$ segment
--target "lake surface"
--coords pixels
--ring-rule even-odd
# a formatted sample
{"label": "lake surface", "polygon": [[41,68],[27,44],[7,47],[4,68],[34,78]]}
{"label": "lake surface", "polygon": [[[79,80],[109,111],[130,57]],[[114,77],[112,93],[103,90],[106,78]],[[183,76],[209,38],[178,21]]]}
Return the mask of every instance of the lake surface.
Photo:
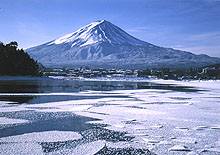
{"label": "lake surface", "polygon": [[220,154],[220,81],[172,81],[141,79],[73,79],[62,77],[62,78],[0,77],[0,154],[83,154],[146,154]]}

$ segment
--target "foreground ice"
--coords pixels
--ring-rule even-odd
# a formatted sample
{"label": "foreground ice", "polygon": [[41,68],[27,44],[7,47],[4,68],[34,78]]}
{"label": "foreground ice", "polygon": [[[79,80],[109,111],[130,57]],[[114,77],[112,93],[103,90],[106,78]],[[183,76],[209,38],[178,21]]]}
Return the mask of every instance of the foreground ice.
{"label": "foreground ice", "polygon": [[31,142],[57,142],[61,141],[76,140],[82,138],[81,135],[75,132],[69,131],[45,131],[43,132],[38,132],[30,133],[14,136],[12,136],[0,138],[0,142],[3,143],[11,143],[26,142],[24,143]]}
{"label": "foreground ice", "polygon": [[[57,113],[62,117],[63,112],[67,112],[96,119],[98,120],[86,122],[89,124],[95,125],[103,125],[103,128],[112,131],[125,132],[128,136],[133,137],[131,141],[127,142],[116,142],[118,143],[107,142],[102,139],[96,139],[81,143],[75,147],[71,148],[63,148],[50,152],[52,154],[94,154],[98,152],[119,152],[126,148],[130,148],[126,151],[136,152],[131,149],[147,149],[158,154],[210,154],[210,152],[219,153],[220,121],[220,81],[175,81],[153,80],[156,83],[169,84],[187,87],[190,91],[155,89],[123,90],[107,91],[89,91],[77,93],[79,95],[91,96],[101,96],[97,99],[90,98],[86,99],[44,103],[40,104],[33,104],[13,105],[9,107],[4,106],[0,107],[0,113],[5,117],[0,117],[0,124],[8,122],[15,123],[16,121],[22,123],[22,119],[16,118],[8,118],[3,114],[10,112],[13,114],[23,111],[33,111],[39,113]],[[37,152],[39,146],[34,142],[52,142],[74,140],[82,139],[82,137],[78,132],[56,131],[46,131],[37,133],[27,133],[20,135],[5,137],[0,138],[0,142],[9,143],[14,144],[4,144],[0,145],[1,150],[14,145],[15,148],[24,142],[33,143],[33,148]],[[32,94],[33,95],[55,95],[48,93]],[[78,95],[76,93],[63,93],[66,95]],[[199,90],[195,91],[191,91],[192,87]],[[9,93],[3,95],[13,95]],[[105,97],[107,93],[110,97]],[[57,94],[63,95],[61,92]],[[96,135],[102,134],[98,132]]]}
{"label": "foreground ice", "polygon": [[28,120],[18,119],[12,119],[4,117],[0,117],[0,125],[1,125],[5,124],[3,125],[8,124],[14,124],[25,123],[30,122]]}
{"label": "foreground ice", "polygon": [[42,149],[40,145],[36,143],[8,143],[6,144],[1,144],[0,147],[0,155],[43,155],[43,153]]}
{"label": "foreground ice", "polygon": [[66,154],[67,155],[67,154],[78,155],[93,155],[95,154],[105,146],[105,141],[94,141],[94,142],[82,144],[77,146],[76,148],[72,149],[66,149],[55,152],[49,153],[53,155],[58,155],[62,154],[62,155]]}
{"label": "foreground ice", "polygon": [[187,146],[181,145],[177,145],[173,146],[173,147],[168,150],[170,151],[189,151],[191,150],[186,147]]}

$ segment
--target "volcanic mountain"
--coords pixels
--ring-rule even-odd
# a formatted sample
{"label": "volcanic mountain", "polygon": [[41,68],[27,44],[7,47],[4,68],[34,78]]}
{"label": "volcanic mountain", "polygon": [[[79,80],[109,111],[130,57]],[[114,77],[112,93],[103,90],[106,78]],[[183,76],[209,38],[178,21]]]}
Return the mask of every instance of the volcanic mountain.
{"label": "volcanic mountain", "polygon": [[138,39],[130,35],[124,31],[120,28],[109,22],[105,20],[101,20],[89,24],[72,33],[63,36],[54,40],[38,46],[30,48],[26,50],[33,58],[42,64],[46,67],[67,67],[72,68],[76,67],[105,68],[116,68],[135,69],[158,68],[182,68],[199,67],[213,64],[220,63],[220,58],[216,58],[205,55],[196,55],[189,52],[168,48],[160,47]]}

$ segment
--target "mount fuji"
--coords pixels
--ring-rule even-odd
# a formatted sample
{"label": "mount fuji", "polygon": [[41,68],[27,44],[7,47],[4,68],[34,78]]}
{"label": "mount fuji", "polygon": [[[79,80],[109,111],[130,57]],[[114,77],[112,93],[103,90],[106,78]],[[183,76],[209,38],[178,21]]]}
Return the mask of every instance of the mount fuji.
{"label": "mount fuji", "polygon": [[115,68],[134,69],[157,68],[183,68],[200,67],[213,64],[220,63],[220,58],[210,57],[206,55],[196,55],[189,52],[168,48],[160,47],[138,39],[130,35],[124,31],[120,28],[109,22],[105,20],[100,20],[89,24],[72,33],[63,36],[54,40],[38,46],[30,48],[26,50],[33,58],[42,64],[46,67],[67,67],[72,68],[76,67],[105,68]]}

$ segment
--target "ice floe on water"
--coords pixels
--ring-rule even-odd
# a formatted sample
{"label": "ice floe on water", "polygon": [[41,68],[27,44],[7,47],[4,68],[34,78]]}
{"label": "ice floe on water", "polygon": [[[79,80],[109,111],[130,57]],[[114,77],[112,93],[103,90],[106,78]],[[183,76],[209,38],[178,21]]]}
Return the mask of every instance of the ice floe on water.
{"label": "ice floe on water", "polygon": [[42,148],[39,144],[35,143],[7,143],[5,144],[0,144],[0,155],[43,155],[44,153],[43,154]]}
{"label": "ice floe on water", "polygon": [[189,148],[183,145],[176,145],[172,147],[168,150],[171,151],[191,151]]}
{"label": "ice floe on water", "polygon": [[199,88],[217,89],[220,89],[220,80],[190,80],[192,81],[188,80],[184,81],[168,80],[157,79],[153,80],[150,80],[153,82],[163,84],[172,84],[186,86],[191,86]]}
{"label": "ice floe on water", "polygon": [[186,144],[196,144],[197,142],[196,138],[185,137],[181,137],[177,139],[172,140],[174,141],[174,142]]}
{"label": "ice floe on water", "polygon": [[64,105],[60,106],[56,106],[48,108],[46,107],[41,107],[41,106],[29,108],[38,112],[74,112],[86,110],[90,108],[91,107],[93,106],[90,105]]}
{"label": "ice floe on water", "polygon": [[4,113],[5,112],[15,112],[28,110],[26,108],[22,106],[19,106],[15,105],[17,106],[4,107],[0,107],[0,112]]}
{"label": "ice floe on water", "polygon": [[44,131],[42,132],[38,132],[28,133],[20,135],[5,137],[0,138],[0,142],[3,143],[10,143],[27,142],[60,142],[64,141],[73,140],[81,139],[83,137],[78,133],[70,131]]}
{"label": "ice floe on water", "polygon": [[34,154],[38,155],[45,154],[42,148],[41,143],[50,142],[48,143],[54,142],[58,143],[59,142],[63,142],[73,140],[78,140],[82,138],[82,136],[78,133],[70,131],[45,131],[43,132],[36,132],[23,134],[14,136],[4,137],[0,138],[0,154],[5,155],[18,154],[27,155]]}
{"label": "ice floe on water", "polygon": [[0,117],[0,125],[16,124],[24,123],[28,123],[29,121],[28,120],[20,119],[13,119],[4,117]]}

